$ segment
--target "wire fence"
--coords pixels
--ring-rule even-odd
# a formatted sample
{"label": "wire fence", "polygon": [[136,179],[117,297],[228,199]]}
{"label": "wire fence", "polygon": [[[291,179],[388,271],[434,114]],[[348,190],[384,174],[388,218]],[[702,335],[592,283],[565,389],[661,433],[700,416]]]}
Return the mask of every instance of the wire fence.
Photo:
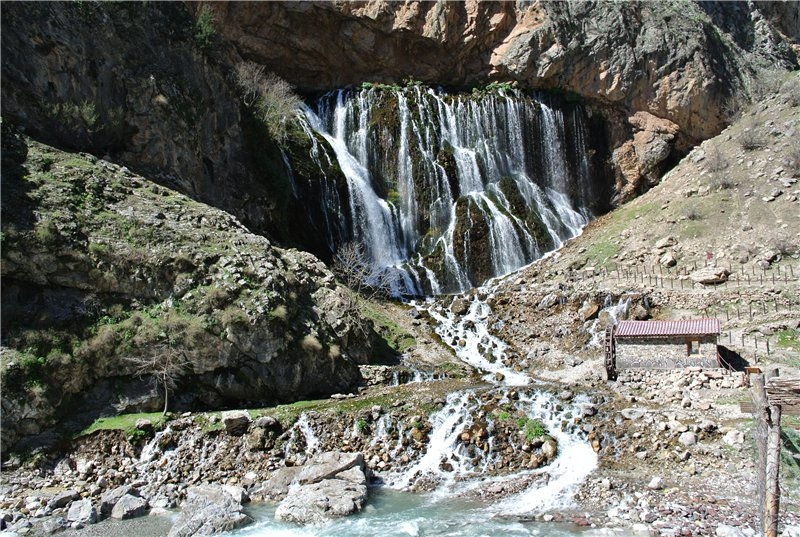
{"label": "wire fence", "polygon": [[[637,265],[628,267],[606,268],[597,269],[593,268],[572,272],[571,277],[576,280],[595,279],[601,278],[640,284],[674,290],[679,289],[694,289],[700,287],[706,289],[723,289],[741,287],[765,286],[780,287],[800,284],[800,266],[784,265],[768,268],[747,267],[741,266],[736,269],[730,264],[726,266],[711,264],[699,265],[695,263],[691,266],[687,266],[676,269],[659,265],[655,266]],[[720,277],[720,283],[704,285],[691,280],[691,274],[703,267],[725,268],[729,275]]]}

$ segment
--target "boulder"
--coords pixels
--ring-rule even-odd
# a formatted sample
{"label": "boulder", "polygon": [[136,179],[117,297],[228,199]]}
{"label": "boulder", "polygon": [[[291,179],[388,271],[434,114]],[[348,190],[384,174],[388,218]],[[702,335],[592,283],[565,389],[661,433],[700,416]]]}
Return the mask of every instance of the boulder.
{"label": "boulder", "polygon": [[246,433],[251,421],[249,414],[245,411],[239,410],[222,412],[222,421],[226,431],[229,435],[240,436]]}
{"label": "boulder", "polygon": [[694,432],[688,431],[681,434],[680,435],[678,440],[682,445],[687,446],[694,446],[697,442],[697,438]]}
{"label": "boulder", "polygon": [[315,456],[302,468],[293,484],[289,487],[289,492],[276,511],[275,517],[280,520],[304,524],[322,524],[332,519],[349,515],[361,511],[367,499],[367,480],[363,455],[359,453],[326,452]]}
{"label": "boulder", "polygon": [[118,499],[111,512],[111,517],[122,520],[146,515],[149,507],[147,500],[143,498],[129,494],[127,494]]}
{"label": "boulder", "polygon": [[201,485],[188,488],[187,498],[179,515],[169,532],[169,537],[188,537],[196,535],[210,535],[229,531],[246,524],[252,522],[252,518],[242,512],[242,505],[223,487],[219,485]]}
{"label": "boulder", "polygon": [[677,259],[673,251],[666,251],[659,259],[659,263],[664,266],[669,267],[673,267],[677,265]]}
{"label": "boulder", "polygon": [[659,250],[663,250],[667,248],[671,247],[677,244],[677,240],[672,236],[668,236],[658,240],[655,244],[655,248]]}
{"label": "boulder", "polygon": [[100,515],[107,516],[111,514],[114,507],[119,500],[124,496],[129,495],[138,497],[140,494],[138,490],[130,485],[124,485],[111,490],[101,497],[100,508]]}
{"label": "boulder", "polygon": [[89,498],[73,502],[70,507],[67,516],[67,520],[74,523],[84,524],[94,524],[97,520],[97,511],[91,500]]}
{"label": "boulder", "polygon": [[597,302],[590,300],[586,300],[583,304],[579,310],[578,314],[582,322],[595,318],[598,314],[600,310],[600,306]]}
{"label": "boulder", "polygon": [[289,491],[290,486],[300,472],[302,467],[291,466],[293,467],[284,467],[273,472],[269,479],[260,486],[254,493],[254,495],[261,495],[270,500],[275,501],[283,499]]}
{"label": "boulder", "polygon": [[77,491],[70,489],[57,494],[51,498],[47,504],[47,508],[51,510],[67,506],[72,501],[80,499],[80,495]]}
{"label": "boulder", "polygon": [[466,298],[460,297],[453,301],[451,307],[451,311],[455,314],[461,316],[465,315],[469,311],[470,302]]}
{"label": "boulder", "polygon": [[689,277],[692,281],[706,285],[712,285],[726,282],[730,273],[726,268],[720,267],[708,266],[699,269],[689,275]]}

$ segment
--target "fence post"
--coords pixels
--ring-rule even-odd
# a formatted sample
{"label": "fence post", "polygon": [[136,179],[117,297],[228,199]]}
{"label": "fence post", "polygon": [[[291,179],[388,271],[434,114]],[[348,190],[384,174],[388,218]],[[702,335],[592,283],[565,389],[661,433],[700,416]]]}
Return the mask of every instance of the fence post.
{"label": "fence post", "polygon": [[781,406],[770,404],[766,391],[767,375],[760,374],[750,376],[752,389],[751,394],[753,402],[754,432],[757,455],[756,469],[757,479],[757,492],[760,533],[768,537],[777,537],[777,532],[780,493],[779,484],[779,472],[781,441],[780,434]]}

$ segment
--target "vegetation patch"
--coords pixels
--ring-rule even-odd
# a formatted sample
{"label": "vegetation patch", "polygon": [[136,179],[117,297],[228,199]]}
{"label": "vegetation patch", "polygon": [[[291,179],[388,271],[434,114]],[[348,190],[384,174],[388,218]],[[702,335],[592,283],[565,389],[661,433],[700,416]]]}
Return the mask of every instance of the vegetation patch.
{"label": "vegetation patch", "polygon": [[110,431],[123,431],[128,436],[135,436],[136,426],[136,422],[141,419],[149,420],[153,425],[154,429],[159,430],[166,424],[169,418],[161,413],[136,413],[132,414],[124,414],[116,416],[99,418],[75,436],[78,437],[89,435],[101,430]]}

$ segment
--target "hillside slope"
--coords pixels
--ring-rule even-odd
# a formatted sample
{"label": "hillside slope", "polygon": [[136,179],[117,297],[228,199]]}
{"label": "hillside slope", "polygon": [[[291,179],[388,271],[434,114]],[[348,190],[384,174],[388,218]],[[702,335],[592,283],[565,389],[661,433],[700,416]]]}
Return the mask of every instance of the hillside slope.
{"label": "hillside slope", "polygon": [[[800,183],[800,144],[796,141],[800,125],[800,75],[794,74],[776,83],[776,90],[744,112],[736,123],[695,149],[649,192],[589,224],[582,234],[556,253],[503,281],[497,294],[495,311],[505,322],[502,335],[517,347],[518,358],[534,368],[560,369],[575,356],[597,360],[603,351],[596,338],[610,318],[597,315],[600,308],[631,299],[627,314],[632,318],[675,318],[715,316],[723,321],[722,342],[748,361],[773,362],[790,373],[800,367]],[[711,270],[717,274],[718,284],[697,283],[702,273]],[[766,339],[771,341],[769,356]]]}
{"label": "hillside slope", "polygon": [[117,164],[88,155],[63,152],[24,137],[3,122],[2,213],[2,369],[3,452],[22,436],[40,434],[56,423],[93,419],[96,415],[163,407],[163,387],[150,382],[158,365],[137,376],[137,357],[178,363],[174,408],[218,408],[250,402],[271,403],[351,391],[361,379],[357,364],[385,356],[389,350],[373,331],[371,322],[348,309],[349,294],[318,259],[304,252],[274,248],[266,238],[251,233],[233,217],[157,185]]}

